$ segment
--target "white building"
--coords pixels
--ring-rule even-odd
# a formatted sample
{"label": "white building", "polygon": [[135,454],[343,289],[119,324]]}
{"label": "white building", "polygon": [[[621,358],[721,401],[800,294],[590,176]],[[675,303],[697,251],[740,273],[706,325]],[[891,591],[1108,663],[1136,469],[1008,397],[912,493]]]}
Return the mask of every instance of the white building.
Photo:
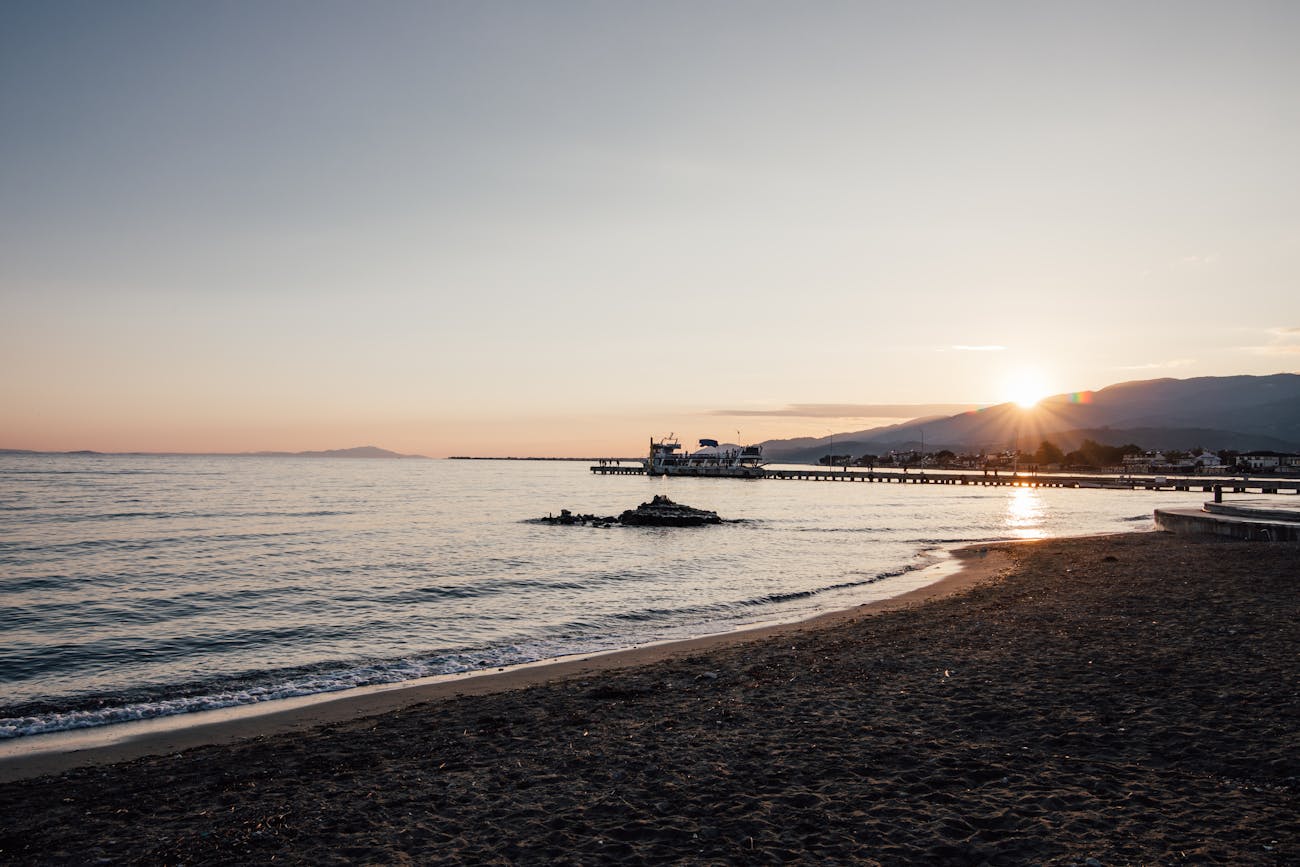
{"label": "white building", "polygon": [[1255,451],[1237,455],[1237,465],[1253,471],[1261,471],[1274,470],[1283,465],[1284,459],[1293,457],[1293,456],[1271,451]]}

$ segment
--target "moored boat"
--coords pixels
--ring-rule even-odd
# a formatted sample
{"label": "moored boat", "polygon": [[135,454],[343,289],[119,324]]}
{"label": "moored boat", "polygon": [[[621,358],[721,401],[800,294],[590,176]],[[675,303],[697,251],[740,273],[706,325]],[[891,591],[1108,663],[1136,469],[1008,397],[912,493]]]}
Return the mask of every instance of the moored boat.
{"label": "moored boat", "polygon": [[674,437],[670,436],[658,441],[651,440],[649,456],[643,460],[647,475],[753,478],[759,478],[764,474],[761,445],[739,445],[721,444],[715,439],[700,439],[698,450],[682,454],[680,442]]}

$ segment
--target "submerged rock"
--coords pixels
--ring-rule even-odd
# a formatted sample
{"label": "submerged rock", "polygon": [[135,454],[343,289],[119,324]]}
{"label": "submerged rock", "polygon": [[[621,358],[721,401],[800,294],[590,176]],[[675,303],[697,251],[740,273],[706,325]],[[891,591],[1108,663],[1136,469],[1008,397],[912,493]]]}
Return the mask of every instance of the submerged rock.
{"label": "submerged rock", "polygon": [[643,503],[633,510],[625,510],[618,519],[621,524],[632,526],[697,526],[723,523],[715,511],[697,509],[676,503],[666,496],[657,495],[648,503]]}
{"label": "submerged rock", "polygon": [[587,525],[599,527],[607,527],[618,522],[618,518],[611,516],[599,516],[592,514],[575,514],[567,509],[562,509],[560,516],[549,515],[538,520],[545,523],[567,525]]}

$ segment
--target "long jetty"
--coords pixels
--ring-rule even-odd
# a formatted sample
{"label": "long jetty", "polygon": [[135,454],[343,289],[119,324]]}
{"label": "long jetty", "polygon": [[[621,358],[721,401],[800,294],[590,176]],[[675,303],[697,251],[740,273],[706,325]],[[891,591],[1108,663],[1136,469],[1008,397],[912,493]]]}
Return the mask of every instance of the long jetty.
{"label": "long jetty", "polygon": [[[764,469],[760,478],[788,481],[820,481],[897,484],[921,484],[1074,488],[1129,489],[1212,492],[1217,488],[1226,493],[1300,494],[1300,479],[1267,478],[1159,476],[1149,475],[1127,475],[1117,476],[974,472],[910,472],[819,468],[799,469]],[[644,466],[592,465],[591,472],[602,475],[645,475]]]}

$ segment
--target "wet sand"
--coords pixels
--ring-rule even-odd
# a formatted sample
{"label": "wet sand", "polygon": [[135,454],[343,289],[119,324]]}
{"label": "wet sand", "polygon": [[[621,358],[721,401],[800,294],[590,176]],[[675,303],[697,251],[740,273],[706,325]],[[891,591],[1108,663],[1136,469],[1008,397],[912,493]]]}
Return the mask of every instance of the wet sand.
{"label": "wet sand", "polygon": [[309,715],[215,738],[259,737],[0,784],[0,862],[349,862],[596,863],[607,862],[768,863],[788,860],[881,863],[1297,863],[1300,859],[1300,676],[1300,547],[1148,533],[989,547],[985,568],[882,612],[855,611],[799,626],[570,663],[570,669],[535,669],[519,680],[471,679],[385,707],[343,707],[334,721]]}

